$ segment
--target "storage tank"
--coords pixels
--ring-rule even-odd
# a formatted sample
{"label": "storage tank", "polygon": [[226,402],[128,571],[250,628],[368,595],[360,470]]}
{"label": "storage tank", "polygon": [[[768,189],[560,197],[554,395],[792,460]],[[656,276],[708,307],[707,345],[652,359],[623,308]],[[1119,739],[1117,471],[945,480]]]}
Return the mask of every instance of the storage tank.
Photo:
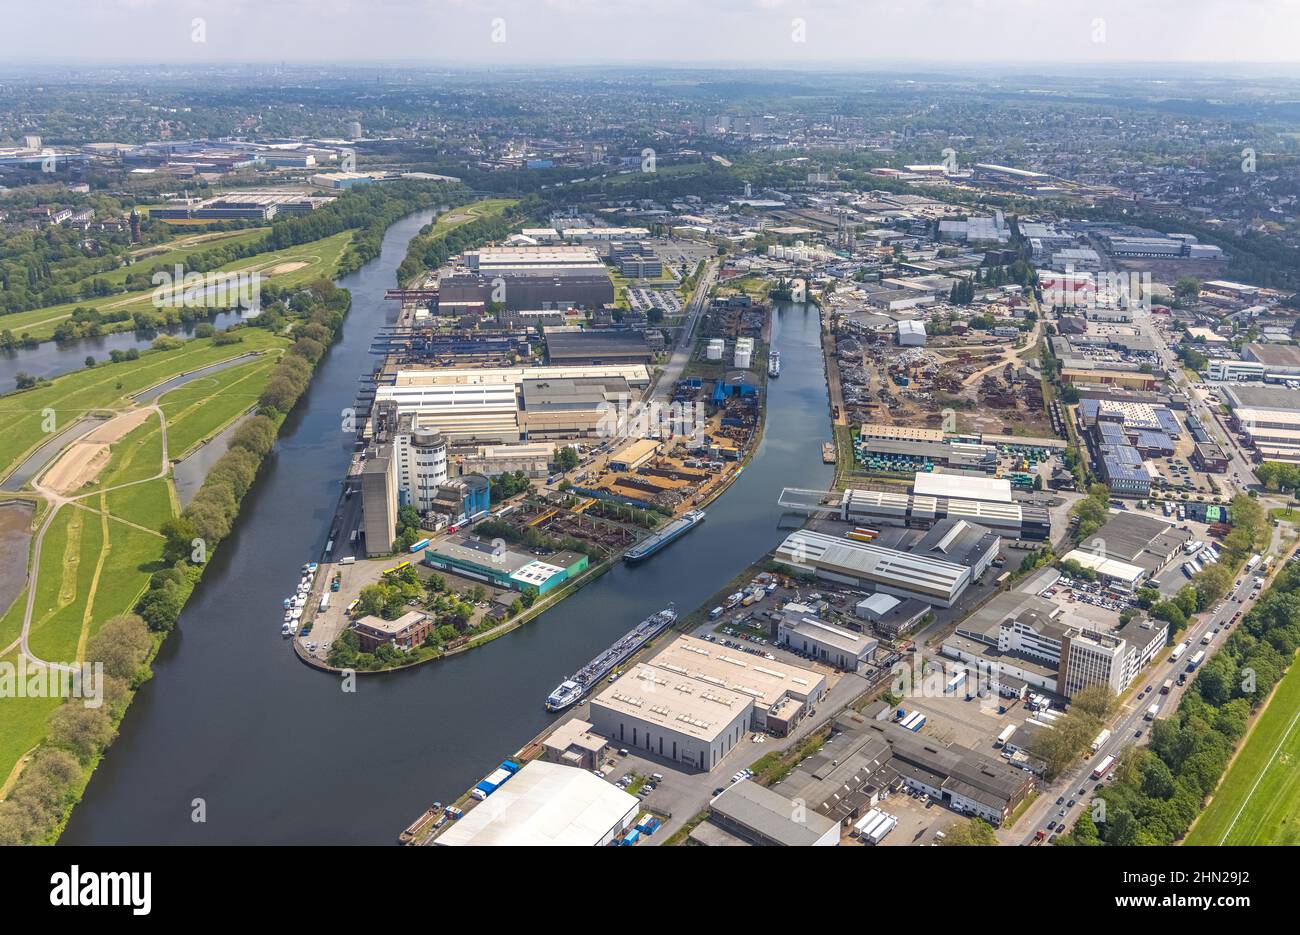
{"label": "storage tank", "polygon": [[706,359],[710,361],[721,361],[724,350],[724,342],[720,339],[712,339],[708,344],[706,350]]}
{"label": "storage tank", "polygon": [[734,357],[734,364],[735,368],[745,370],[751,367],[752,350],[741,347],[737,347]]}

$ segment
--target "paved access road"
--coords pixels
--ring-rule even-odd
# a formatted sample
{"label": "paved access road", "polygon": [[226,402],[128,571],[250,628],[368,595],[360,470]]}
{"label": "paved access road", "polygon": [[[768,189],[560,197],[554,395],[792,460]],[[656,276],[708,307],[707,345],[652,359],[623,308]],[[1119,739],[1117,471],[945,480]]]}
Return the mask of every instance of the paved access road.
{"label": "paved access road", "polygon": [[[1039,829],[1049,836],[1061,829],[1048,830],[1046,826],[1050,821],[1072,825],[1088,808],[1098,783],[1090,777],[1093,770],[1108,754],[1118,758],[1130,747],[1148,742],[1151,723],[1145,720],[1145,711],[1154,701],[1160,704],[1160,717],[1169,716],[1177,707],[1193,676],[1188,672],[1187,685],[1173,687],[1169,695],[1161,695],[1158,690],[1163,682],[1186,672],[1187,660],[1199,650],[1205,649],[1208,657],[1223,644],[1230,627],[1236,627],[1241,621],[1231,622],[1235,614],[1245,615],[1255,602],[1251,597],[1253,575],[1243,571],[1238,585],[1208,614],[1185,630],[1180,639],[1191,644],[1176,663],[1171,663],[1163,656],[1148,667],[1127,694],[1119,713],[1109,726],[1113,734],[1104,745],[1052,784],[1041,789],[1039,798],[1016,823],[1015,828],[998,832],[1000,843],[1030,845]],[[1219,630],[1208,646],[1201,646],[1201,637]],[[1280,560],[1274,566],[1274,573],[1286,563]],[[1057,798],[1062,796],[1066,801],[1057,806]],[[1072,808],[1067,803],[1072,799],[1077,801]],[[1142,730],[1142,738],[1136,736],[1138,730]]]}

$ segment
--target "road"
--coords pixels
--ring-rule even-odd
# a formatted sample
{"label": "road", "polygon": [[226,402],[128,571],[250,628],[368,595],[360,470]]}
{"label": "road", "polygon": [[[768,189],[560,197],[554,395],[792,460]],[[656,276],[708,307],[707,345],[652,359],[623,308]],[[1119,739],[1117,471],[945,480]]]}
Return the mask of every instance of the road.
{"label": "road", "polygon": [[647,394],[647,398],[670,399],[674,388],[694,350],[694,334],[699,318],[707,306],[710,292],[720,270],[720,261],[715,259],[707,262],[686,309],[686,314],[668,361],[657,377],[653,386]]}
{"label": "road", "polygon": [[[1181,640],[1189,641],[1191,646],[1176,663],[1155,661],[1134,684],[1127,695],[1119,713],[1109,726],[1113,734],[1102,747],[1050,785],[1042,788],[1040,797],[1020,818],[1014,829],[999,832],[1000,843],[1030,845],[1039,829],[1049,835],[1061,829],[1048,830],[1046,826],[1049,821],[1071,824],[1085,812],[1097,782],[1091,778],[1092,771],[1108,754],[1118,758],[1132,746],[1148,742],[1150,725],[1143,716],[1151,703],[1158,701],[1162,718],[1175,710],[1191,681],[1191,674],[1184,686],[1175,685],[1168,696],[1159,695],[1160,684],[1185,672],[1188,659],[1199,649],[1207,649],[1207,656],[1223,644],[1225,637],[1224,627],[1238,611],[1243,615],[1256,603],[1250,597],[1252,575],[1242,571],[1240,587],[1236,587],[1208,614],[1190,626],[1182,635]],[[1212,633],[1216,628],[1220,630],[1209,647],[1201,646],[1200,641],[1206,633]],[[1280,560],[1275,563],[1273,574],[1286,563]],[[1066,801],[1057,806],[1057,798],[1063,796]],[[1072,799],[1077,801],[1072,808],[1067,803]],[[1136,736],[1138,730],[1142,730],[1142,738]]]}
{"label": "road", "polygon": [[1134,325],[1150,336],[1156,345],[1163,365],[1166,369],[1171,383],[1184,392],[1189,401],[1189,412],[1198,416],[1213,439],[1216,433],[1212,427],[1218,426],[1221,445],[1230,456],[1229,477],[1224,478],[1227,496],[1231,497],[1235,489],[1243,492],[1250,487],[1259,485],[1251,461],[1238,444],[1236,438],[1222,423],[1222,414],[1205,402],[1207,394],[1196,389],[1178,362],[1158,324],[1147,307],[1137,307],[1134,316]]}

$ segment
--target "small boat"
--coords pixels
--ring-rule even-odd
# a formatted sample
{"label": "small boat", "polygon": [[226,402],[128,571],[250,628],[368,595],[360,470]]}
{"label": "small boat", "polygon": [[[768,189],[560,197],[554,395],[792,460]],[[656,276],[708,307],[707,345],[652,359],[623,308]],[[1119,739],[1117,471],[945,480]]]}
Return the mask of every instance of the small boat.
{"label": "small boat", "polygon": [[774,350],[770,353],[768,368],[768,376],[771,378],[776,378],[780,376],[781,362],[781,356],[779,351]]}

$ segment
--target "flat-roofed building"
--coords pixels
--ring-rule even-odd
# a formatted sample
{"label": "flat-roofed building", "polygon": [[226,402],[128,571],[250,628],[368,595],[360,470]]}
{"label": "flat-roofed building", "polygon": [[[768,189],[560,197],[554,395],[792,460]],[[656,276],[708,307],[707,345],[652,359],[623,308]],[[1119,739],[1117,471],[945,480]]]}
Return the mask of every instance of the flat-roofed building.
{"label": "flat-roofed building", "polygon": [[1010,480],[1003,478],[993,478],[965,475],[921,472],[917,472],[914,477],[913,490],[916,495],[1010,503],[1012,501]]}
{"label": "flat-roofed building", "polygon": [[869,659],[878,645],[878,640],[868,636],[824,621],[812,614],[785,612],[778,625],[777,642],[842,670],[856,672],[859,664]]}
{"label": "flat-roofed building", "polygon": [[650,364],[654,357],[654,351],[650,346],[643,331],[619,330],[581,331],[547,328],[545,334],[548,361],[554,365]]}
{"label": "flat-roofed building", "polygon": [[528,438],[583,438],[610,432],[616,419],[620,404],[631,405],[631,389],[623,377],[597,377],[525,380],[521,386],[522,402],[521,421]]}
{"label": "flat-roofed building", "polygon": [[775,559],[800,571],[811,572],[821,578],[905,597],[911,597],[942,607],[951,607],[970,584],[973,575],[969,567],[944,560],[864,543],[840,539],[821,533],[801,530],[790,534],[776,550]]}
{"label": "flat-roofed building", "polygon": [[586,770],[534,759],[520,768],[510,779],[435,838],[434,843],[441,846],[606,846],[631,826],[641,809],[641,800]]}
{"label": "flat-roofed building", "polygon": [[777,792],[749,780],[732,784],[709,803],[709,821],[748,844],[759,846],[838,846],[840,823],[819,814],[809,813],[798,818],[790,800]]}
{"label": "flat-roofed building", "polygon": [[658,666],[638,663],[590,701],[589,717],[595,730],[621,746],[635,748],[704,771],[712,770],[743,739],[751,721],[752,697]]}
{"label": "flat-roofed building", "polygon": [[411,650],[423,644],[433,627],[432,617],[417,611],[411,611],[394,620],[388,620],[372,615],[363,616],[352,625],[353,631],[357,634],[360,652],[372,652],[382,645],[391,644],[403,650]]}
{"label": "flat-roofed building", "polygon": [[773,660],[749,656],[703,640],[684,636],[672,640],[656,657],[636,665],[591,701],[589,718],[595,731],[621,746],[633,747],[697,769],[712,770],[751,729],[787,732],[810,706],[825,694],[825,676],[810,670]]}
{"label": "flat-roofed building", "polygon": [[583,769],[594,770],[599,766],[608,746],[606,739],[594,733],[591,724],[578,718],[571,718],[563,723],[543,739],[543,756],[547,761]]}
{"label": "flat-roofed building", "polygon": [[927,528],[945,519],[959,519],[982,526],[1002,536],[1041,541],[1050,535],[1050,516],[1045,508],[1011,502],[984,501],[932,496],[915,496],[889,491],[851,489],[843,493],[840,504],[840,518],[846,522],[871,526],[883,525]]}
{"label": "flat-roofed building", "polygon": [[[776,660],[769,660],[738,652],[711,642],[688,636],[680,636],[651,660],[651,664],[712,684],[722,686],[752,698],[754,702],[752,726],[759,730],[771,730],[770,715],[785,702],[794,702],[799,708],[795,721],[803,715],[808,707],[818,702],[826,692],[826,678],[814,670]],[[792,723],[788,713],[785,717],[789,727]]]}

